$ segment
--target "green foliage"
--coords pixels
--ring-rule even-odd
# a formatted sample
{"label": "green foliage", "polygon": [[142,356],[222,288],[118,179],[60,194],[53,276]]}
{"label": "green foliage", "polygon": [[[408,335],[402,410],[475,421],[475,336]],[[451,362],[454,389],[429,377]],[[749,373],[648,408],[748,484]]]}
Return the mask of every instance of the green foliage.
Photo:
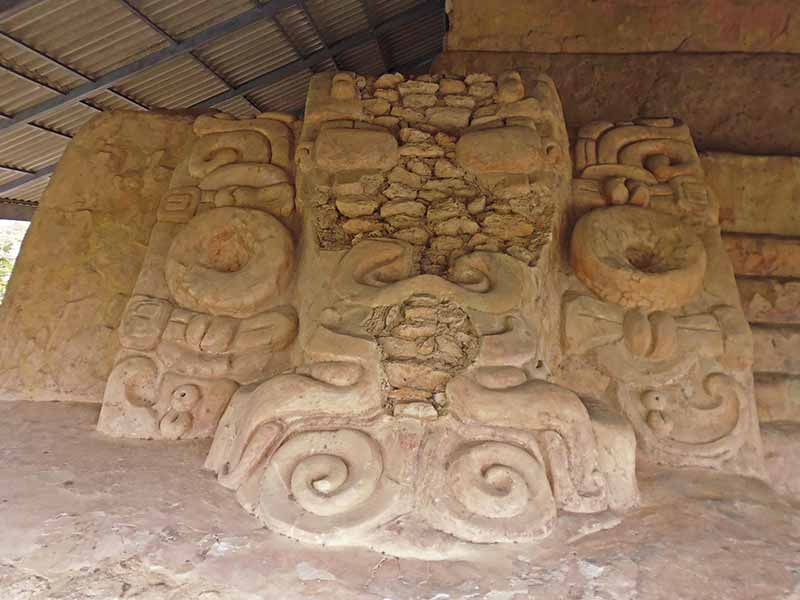
{"label": "green foliage", "polygon": [[2,302],[20,247],[23,238],[27,230],[28,226],[28,222],[10,221],[0,221],[0,302]]}

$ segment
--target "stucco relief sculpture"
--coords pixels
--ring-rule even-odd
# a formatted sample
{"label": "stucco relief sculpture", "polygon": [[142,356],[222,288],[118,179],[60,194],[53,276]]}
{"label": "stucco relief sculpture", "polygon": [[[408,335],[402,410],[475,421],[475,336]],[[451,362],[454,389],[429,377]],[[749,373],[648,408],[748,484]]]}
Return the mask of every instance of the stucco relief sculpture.
{"label": "stucco relief sculpture", "polygon": [[133,295],[127,307],[118,333],[123,347],[109,380],[99,423],[100,431],[121,436],[175,439],[212,436],[230,398],[240,385],[257,382],[290,366],[287,350],[297,334],[297,314],[290,301],[295,261],[294,237],[290,229],[294,213],[293,160],[293,118],[266,114],[254,120],[234,120],[223,115],[199,116],[194,123],[195,140],[190,152],[173,176],[169,192],[162,200],[146,258]]}
{"label": "stucco relief sculpture", "polygon": [[273,113],[242,121],[219,114],[196,118],[194,146],[175,174],[151,238],[149,254],[119,332],[123,347],[107,387],[99,428],[114,435],[171,439],[214,436],[206,465],[265,526],[298,540],[331,544],[363,544],[399,552],[425,544],[419,531],[437,531],[438,541],[483,542],[536,541],[551,532],[560,514],[622,511],[638,505],[635,465],[638,442],[646,457],[669,464],[710,466],[757,473],[760,448],[753,414],[747,326],[730,293],[734,281],[723,258],[714,210],[686,127],[665,118],[624,125],[596,124],[582,130],[576,149],[576,182],[560,102],[551,80],[510,74],[365,78],[348,73],[318,74],[311,81],[304,121]]}
{"label": "stucco relief sculpture", "polygon": [[581,285],[573,285],[564,296],[564,342],[566,354],[580,356],[607,376],[605,394],[619,407],[636,430],[642,456],[664,464],[716,467],[752,475],[761,474],[761,452],[752,388],[752,338],[739,303],[731,266],[721,244],[717,202],[704,183],[702,170],[687,127],[675,119],[663,118],[616,124],[598,121],[581,129],[575,148],[575,178],[572,217],[575,221],[570,248],[571,265]]}

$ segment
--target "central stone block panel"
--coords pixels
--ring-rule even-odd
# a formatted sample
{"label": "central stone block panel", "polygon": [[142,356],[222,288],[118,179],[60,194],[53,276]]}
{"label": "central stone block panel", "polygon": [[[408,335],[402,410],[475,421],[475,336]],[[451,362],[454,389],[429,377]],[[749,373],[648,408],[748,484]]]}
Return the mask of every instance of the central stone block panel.
{"label": "central stone block panel", "polygon": [[[415,546],[412,532],[431,528],[452,539],[472,542],[531,541],[549,533],[559,511],[593,512],[636,505],[634,435],[619,415],[597,425],[577,394],[544,380],[543,364],[559,352],[544,340],[559,331],[558,270],[565,265],[561,249],[569,205],[571,170],[567,138],[556,90],[546,77],[526,88],[517,72],[496,78],[481,74],[458,78],[388,74],[375,79],[340,73],[318,75],[311,83],[304,122],[297,141],[297,184],[300,252],[295,298],[299,319],[296,369],[235,393],[217,431],[207,464],[267,526],[299,539],[336,544],[366,543],[396,550]],[[618,447],[613,469],[600,456],[615,443]]]}

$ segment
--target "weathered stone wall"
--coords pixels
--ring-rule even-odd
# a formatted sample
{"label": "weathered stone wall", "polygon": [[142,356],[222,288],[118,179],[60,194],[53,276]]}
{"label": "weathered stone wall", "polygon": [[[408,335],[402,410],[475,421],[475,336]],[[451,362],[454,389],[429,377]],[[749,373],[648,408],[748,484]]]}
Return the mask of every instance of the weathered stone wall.
{"label": "weathered stone wall", "polygon": [[758,154],[800,154],[800,139],[794,132],[800,130],[800,55],[789,54],[693,53],[594,54],[454,51],[443,54],[434,63],[433,72],[460,74],[471,72],[499,73],[509,70],[529,71],[547,73],[554,81],[561,97],[568,129],[572,136],[583,124],[599,119],[621,121],[634,119],[641,115],[667,115],[678,117],[690,127],[694,139],[699,149]]}
{"label": "weathered stone wall", "polygon": [[447,50],[516,51],[551,53],[729,52],[800,52],[800,21],[792,18],[800,12],[800,7],[792,0],[772,0],[765,2],[734,0],[674,0],[666,2],[653,2],[649,0],[571,0],[567,2],[560,0],[452,0],[450,13],[451,27],[447,42]]}
{"label": "weathered stone wall", "polygon": [[436,61],[434,72],[500,72],[511,69],[530,69],[548,74],[554,80],[562,100],[568,127],[572,131],[595,119],[630,120],[643,115],[678,117],[689,126],[699,149],[759,154],[800,154],[800,139],[794,134],[800,127],[800,7],[792,0],[761,2],[734,0],[677,0],[665,3],[645,0],[576,0],[564,3],[558,0],[450,0],[449,5],[450,28],[445,53]]}
{"label": "weathered stone wall", "polygon": [[759,416],[762,422],[790,420],[800,422],[800,157],[766,157],[713,153],[706,153],[701,158],[708,179],[720,201],[720,222],[723,232],[723,239],[734,268],[744,310],[753,330],[754,346],[754,367]]}
{"label": "weathered stone wall", "polygon": [[120,111],[99,115],[82,128],[66,151],[37,210],[25,240],[0,313],[0,398],[99,402],[119,344],[116,329],[139,272],[155,220],[157,206],[168,185],[175,165],[191,138],[191,116]]}

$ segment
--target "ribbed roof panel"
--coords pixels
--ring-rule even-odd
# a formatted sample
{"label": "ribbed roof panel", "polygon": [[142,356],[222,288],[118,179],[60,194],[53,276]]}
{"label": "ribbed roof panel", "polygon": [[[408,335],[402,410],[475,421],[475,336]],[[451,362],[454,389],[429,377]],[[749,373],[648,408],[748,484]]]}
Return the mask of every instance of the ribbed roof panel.
{"label": "ribbed roof panel", "polygon": [[119,96],[108,91],[103,91],[89,97],[88,100],[95,105],[104,110],[143,110],[121,98]]}
{"label": "ribbed roof panel", "polygon": [[141,101],[150,106],[168,109],[175,109],[190,106],[208,97],[226,90],[225,85],[189,56],[185,55],[165,62],[124,80],[114,87],[129,96]]}
{"label": "ribbed roof panel", "polygon": [[303,56],[307,56],[324,48],[324,44],[315,26],[311,21],[309,16],[305,11],[298,7],[291,7],[278,12],[276,16],[276,20],[289,38],[292,43]]}
{"label": "ribbed roof panel", "polygon": [[31,127],[26,127],[10,132],[0,131],[0,160],[3,164],[28,170],[35,171],[55,163],[59,160],[69,140],[61,136]]}
{"label": "ribbed roof panel", "polygon": [[335,71],[338,69],[336,64],[333,59],[327,58],[314,65],[313,69],[312,69],[314,73],[318,73],[326,71]]}
{"label": "ribbed roof panel", "polygon": [[37,123],[59,132],[74,136],[82,126],[99,112],[81,104],[66,107],[53,112],[36,121]]}
{"label": "ribbed roof panel", "polygon": [[45,0],[0,21],[0,28],[35,48],[93,78],[97,77],[167,45],[161,37],[140,19],[115,0]]}
{"label": "ribbed roof panel", "polygon": [[44,101],[59,95],[54,92],[19,77],[4,69],[0,68],[0,103],[0,110],[3,114],[11,116],[23,109]]}
{"label": "ribbed roof panel", "polygon": [[441,51],[445,29],[443,16],[435,14],[414,22],[398,30],[384,34],[381,38],[382,45],[387,53],[393,68],[411,65],[424,58],[429,57]]}
{"label": "ribbed roof panel", "polygon": [[300,58],[298,54],[274,22],[270,20],[262,20],[240,29],[198,49],[195,54],[204,61],[213,69],[235,86]]}
{"label": "ribbed roof panel", "polygon": [[19,178],[24,176],[26,174],[15,170],[4,168],[0,165],[0,186],[15,180]]}
{"label": "ribbed roof panel", "polygon": [[367,75],[377,75],[385,71],[387,67],[383,62],[381,55],[381,50],[374,39],[360,46],[343,51],[336,57],[336,61],[341,69]]}
{"label": "ribbed roof panel", "polygon": [[183,40],[210,27],[225,21],[256,6],[254,0],[129,0],[130,4],[135,7],[174,39]]}
{"label": "ribbed roof panel", "polygon": [[239,118],[251,118],[257,116],[260,111],[255,108],[244,98],[239,96],[218,104],[213,107],[217,109]]}
{"label": "ribbed roof panel", "polygon": [[305,70],[248,95],[265,111],[303,112],[308,86],[312,74],[310,70]]}
{"label": "ribbed roof panel", "polygon": [[5,198],[13,200],[29,202],[38,202],[48,185],[50,180],[50,176],[46,176],[16,188],[3,197]]}
{"label": "ribbed roof panel", "polygon": [[[259,6],[259,0],[128,0],[129,8],[120,0],[38,0],[0,20],[0,66],[0,111],[11,116],[87,82],[171,44],[130,8],[134,8],[174,40],[183,40]],[[273,20],[265,18],[215,39],[195,50],[197,56],[233,86],[240,85],[300,59],[320,52],[358,33],[361,45],[339,53],[335,61],[328,59],[258,89],[225,101],[215,107],[240,117],[254,116],[258,110],[282,110],[302,114],[311,73],[339,68],[366,73],[385,71],[379,46],[369,36],[369,17],[375,26],[421,4],[436,4],[436,0],[298,0],[295,6],[280,10]],[[151,108],[182,109],[228,90],[224,82],[185,53],[135,73],[112,87]],[[73,101],[39,118],[36,122],[65,136],[28,125],[0,132],[0,164],[35,171],[57,163],[69,139],[64,135],[74,135],[97,111]],[[405,67],[439,51],[444,36],[442,16],[414,21],[397,31],[381,34],[381,46],[391,67]],[[136,106],[105,89],[89,95],[86,101],[103,110],[137,110]],[[28,185],[21,195],[33,199],[45,186],[47,180]],[[23,175],[0,169],[0,184]]]}
{"label": "ribbed roof panel", "polygon": [[369,22],[360,0],[305,0],[311,18],[316,27],[320,30],[326,43],[330,45],[347,37],[368,28]]}
{"label": "ribbed roof panel", "polygon": [[18,73],[29,76],[36,80],[46,83],[62,91],[66,91],[81,84],[85,81],[78,76],[29,50],[5,38],[0,35],[0,64]]}
{"label": "ribbed roof panel", "polygon": [[369,3],[371,12],[378,23],[382,22],[425,3],[425,0],[365,0]]}

